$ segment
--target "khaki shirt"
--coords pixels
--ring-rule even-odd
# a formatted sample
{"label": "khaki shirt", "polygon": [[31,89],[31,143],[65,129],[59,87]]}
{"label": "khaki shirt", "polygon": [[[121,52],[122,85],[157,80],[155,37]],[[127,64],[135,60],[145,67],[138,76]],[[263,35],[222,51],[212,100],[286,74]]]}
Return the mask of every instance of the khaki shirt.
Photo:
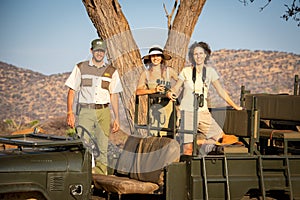
{"label": "khaki shirt", "polygon": [[[123,91],[119,75],[117,71],[117,70],[113,73],[112,78],[111,78],[100,76],[89,74],[81,74],[80,68],[76,64],[74,68],[73,68],[72,72],[65,83],[65,85],[74,90],[78,92],[78,102],[80,103],[95,104],[105,104],[110,103],[110,94],[122,92]],[[106,81],[110,82],[109,89],[110,90],[103,89],[101,86],[102,81]],[[95,67],[97,66],[92,66],[92,60],[90,60],[89,63],[89,67]],[[90,80],[85,83],[82,82],[82,80]]]}

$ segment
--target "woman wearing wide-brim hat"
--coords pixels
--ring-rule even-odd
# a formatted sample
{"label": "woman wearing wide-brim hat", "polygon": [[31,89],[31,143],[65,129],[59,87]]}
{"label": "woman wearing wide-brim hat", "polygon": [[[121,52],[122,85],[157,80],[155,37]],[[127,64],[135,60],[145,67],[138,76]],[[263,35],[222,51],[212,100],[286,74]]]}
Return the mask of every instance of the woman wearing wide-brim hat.
{"label": "woman wearing wide-brim hat", "polygon": [[151,55],[161,55],[164,61],[165,60],[170,60],[172,57],[168,54],[164,52],[160,46],[156,45],[155,45],[151,47],[150,48],[148,54],[142,57],[142,58],[144,62],[144,64],[150,64],[151,62],[151,58],[150,60]]}
{"label": "woman wearing wide-brim hat", "polygon": [[[148,54],[142,57],[144,63],[147,67],[140,77],[136,91],[136,95],[145,95],[159,93],[165,94],[167,90],[171,88],[171,82],[175,83],[178,79],[178,73],[172,68],[165,65],[165,61],[171,59],[171,56],[164,51],[159,45],[153,45],[149,50]],[[150,110],[150,118],[153,126],[157,126],[167,128],[173,126],[173,124],[170,124],[169,121],[173,121],[171,116],[173,110],[172,102],[167,98],[160,98],[160,102],[155,102],[155,105],[151,105]],[[157,135],[157,131],[151,131],[152,135]],[[160,134],[165,134],[164,132],[160,132]],[[153,109],[159,107],[161,109]],[[158,104],[161,106],[156,105]]]}

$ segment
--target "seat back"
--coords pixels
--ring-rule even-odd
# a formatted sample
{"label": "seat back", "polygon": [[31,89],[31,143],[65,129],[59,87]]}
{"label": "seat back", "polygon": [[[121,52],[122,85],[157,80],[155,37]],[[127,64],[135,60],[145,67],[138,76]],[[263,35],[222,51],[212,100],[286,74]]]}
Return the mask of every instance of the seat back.
{"label": "seat back", "polygon": [[180,148],[179,144],[176,140],[164,137],[154,137],[138,138],[132,135],[128,137],[123,150],[118,160],[115,172],[116,175],[126,176],[130,178],[142,181],[152,182],[161,185],[163,184],[163,179],[162,175],[164,168],[173,162],[179,161],[180,155]]}
{"label": "seat back", "polygon": [[253,98],[254,96],[257,100],[256,106],[260,111],[260,117],[263,119],[281,120],[296,121],[300,121],[300,96],[298,95],[291,95],[269,94],[247,94],[245,97],[245,107],[250,110],[252,103],[253,105]]}
{"label": "seat back", "polygon": [[252,136],[251,135],[251,110],[243,110],[239,111],[231,109],[213,109],[212,108],[211,113],[213,117],[226,134],[233,134],[237,136],[248,137]]}

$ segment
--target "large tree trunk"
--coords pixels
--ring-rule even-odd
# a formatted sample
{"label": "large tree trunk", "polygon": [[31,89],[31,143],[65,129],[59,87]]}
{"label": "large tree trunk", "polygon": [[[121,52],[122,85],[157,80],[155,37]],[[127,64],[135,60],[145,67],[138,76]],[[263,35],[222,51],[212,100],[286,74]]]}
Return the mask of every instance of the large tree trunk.
{"label": "large tree trunk", "polygon": [[179,72],[183,67],[185,63],[188,50],[188,46],[190,41],[191,36],[193,32],[206,0],[184,0],[179,2],[180,4],[173,22],[171,26],[171,30],[169,31],[169,35],[165,47],[166,51],[172,55],[172,59],[168,63],[168,65],[172,66],[175,70]]}
{"label": "large tree trunk", "polygon": [[[133,122],[134,113],[135,95],[136,86],[142,70],[142,65],[140,52],[132,35],[128,22],[125,17],[117,0],[83,0],[85,7],[90,18],[98,32],[99,37],[100,37],[107,41],[108,47],[108,59],[119,71],[122,78],[124,90],[123,101],[125,107],[129,110],[131,121]],[[190,39],[199,16],[205,3],[205,0],[182,0],[180,4],[173,22],[165,48],[172,56],[174,58],[167,64],[172,66],[179,72],[184,65],[188,46]],[[143,122],[145,122],[146,117],[145,113],[146,103],[145,99],[141,99],[140,104],[139,119]]]}
{"label": "large tree trunk", "polygon": [[125,107],[129,109],[131,121],[133,119],[134,111],[134,107],[135,91],[138,79],[142,70],[142,64],[140,52],[132,35],[128,22],[125,17],[117,0],[82,0],[85,6],[88,14],[96,29],[100,38],[106,40],[108,47],[108,59],[118,70],[122,78],[123,88],[124,89],[123,96],[123,102]]}
{"label": "large tree trunk", "polygon": [[114,66],[118,68],[120,75],[122,75],[126,72],[131,70],[135,67],[142,66],[139,50],[132,35],[128,22],[125,17],[117,0],[82,0],[85,6],[88,14],[98,32],[99,37],[107,41],[108,47],[108,59],[112,62]]}

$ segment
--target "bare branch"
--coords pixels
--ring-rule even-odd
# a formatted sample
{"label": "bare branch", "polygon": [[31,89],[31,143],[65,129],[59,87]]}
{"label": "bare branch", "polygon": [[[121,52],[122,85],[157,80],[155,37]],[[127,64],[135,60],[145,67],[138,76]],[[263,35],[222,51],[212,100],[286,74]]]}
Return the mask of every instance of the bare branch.
{"label": "bare branch", "polygon": [[[297,24],[300,28],[300,15],[299,17],[300,9],[300,0],[293,0],[291,4],[292,5],[288,5],[284,4],[284,5],[286,8],[285,14],[284,14],[280,17],[282,18],[286,21],[288,21],[290,18],[299,24]],[[256,0],[240,0],[238,1],[242,3],[246,6],[250,1],[252,3]],[[260,8],[260,11],[262,11],[270,4],[272,0],[268,0],[268,1],[264,6]]]}
{"label": "bare branch", "polygon": [[176,9],[178,4],[178,0],[175,0],[173,8],[171,14],[172,17]]}
{"label": "bare branch", "polygon": [[245,0],[240,0],[238,1],[244,4],[245,7],[247,5],[247,1]]}
{"label": "bare branch", "polygon": [[[248,3],[248,0],[240,0],[238,1],[244,4],[245,7]],[[254,0],[250,0],[251,4]]]}
{"label": "bare branch", "polygon": [[165,3],[163,3],[164,11],[165,9],[166,16],[168,20],[168,30],[172,29],[171,28],[171,24],[170,15],[169,15],[165,5]]}
{"label": "bare branch", "polygon": [[171,14],[169,14],[166,8],[166,6],[164,2],[163,5],[165,11],[166,15],[166,16],[168,20],[168,30],[171,30],[172,25],[172,21],[173,15],[176,9],[178,4],[178,0],[175,0],[174,5],[172,9]]}
{"label": "bare branch", "polygon": [[300,9],[299,5],[296,5],[296,0],[294,0],[291,6],[290,7],[287,5],[285,4],[284,6],[288,9],[284,12],[287,14],[282,15],[281,18],[285,19],[287,22],[291,17],[294,21],[298,22],[298,26],[300,27],[300,19],[299,12],[300,14]]}
{"label": "bare branch", "polygon": [[260,11],[262,11],[270,4],[272,0],[268,0],[268,1],[264,6],[260,8]]}

